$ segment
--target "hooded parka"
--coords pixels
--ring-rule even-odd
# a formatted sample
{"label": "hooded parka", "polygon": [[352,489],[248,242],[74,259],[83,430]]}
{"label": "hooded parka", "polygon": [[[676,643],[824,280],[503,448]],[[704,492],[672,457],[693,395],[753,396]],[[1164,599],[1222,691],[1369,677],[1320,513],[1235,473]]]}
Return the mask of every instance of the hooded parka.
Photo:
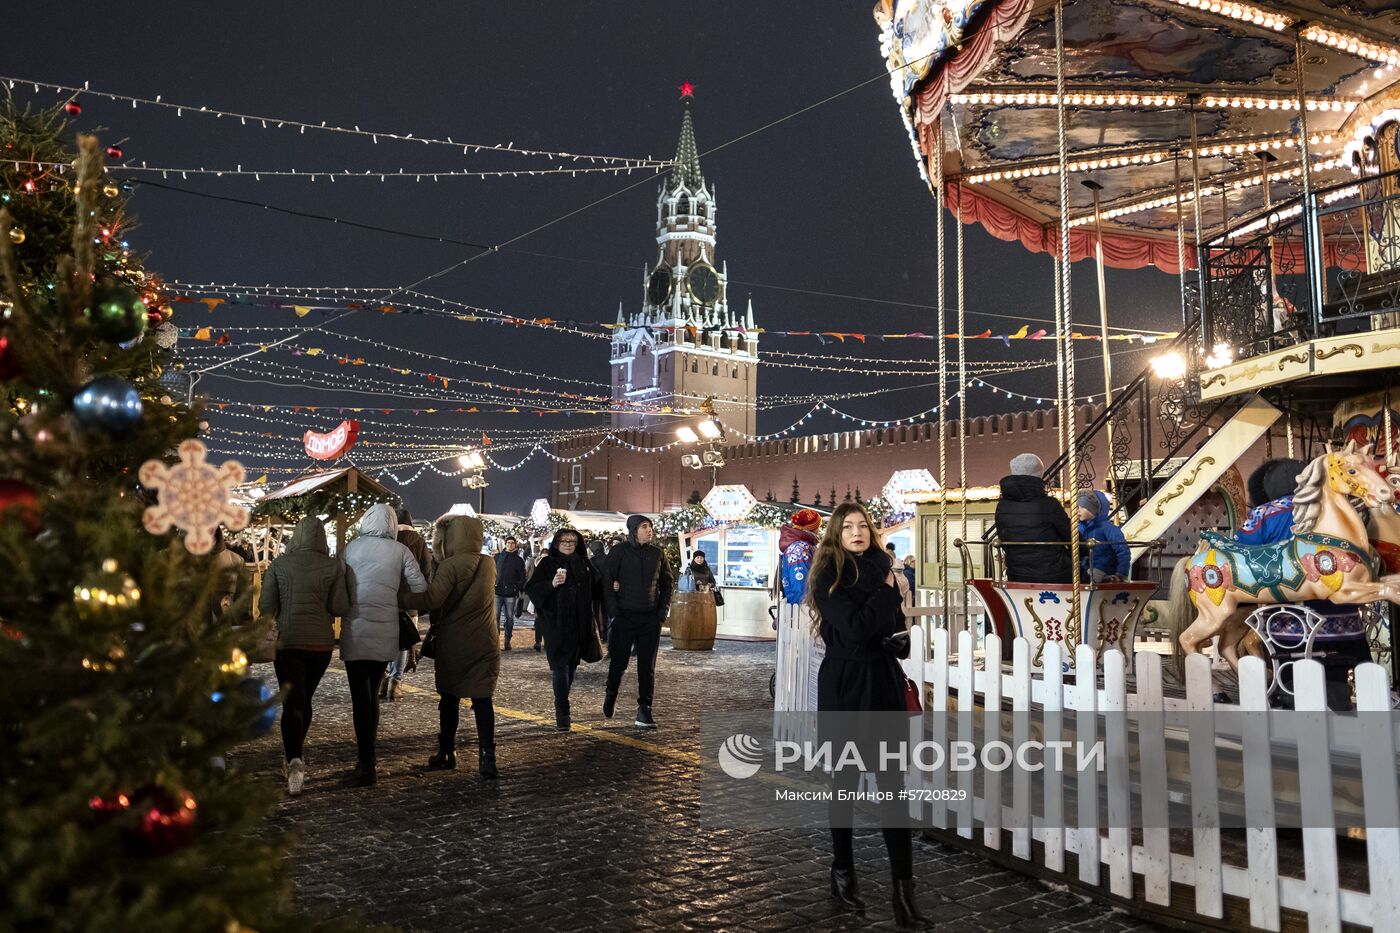
{"label": "hooded parka", "polygon": [[440,694],[462,698],[493,696],[500,665],[500,647],[495,619],[495,565],[491,557],[481,554],[485,535],[481,521],[475,517],[454,515],[441,517],[435,525],[433,546],[436,568],[432,582],[426,592],[400,595],[404,608],[430,612],[437,641],[434,663],[435,687]]}
{"label": "hooded parka", "polygon": [[260,615],[276,617],[279,648],[320,648],[329,650],[334,644],[333,616],[346,616],[351,605],[344,566],[330,555],[323,521],[314,516],[306,516],[298,522],[285,552],[271,563],[263,578],[259,606]]}
{"label": "hooded parka", "polygon": [[358,537],[347,546],[345,552],[346,574],[352,605],[341,629],[341,656],[344,661],[391,661],[399,656],[399,592],[405,581],[413,593],[421,593],[428,588],[417,562],[408,548],[397,541],[398,525],[394,509],[382,502],[371,507],[360,520]]}

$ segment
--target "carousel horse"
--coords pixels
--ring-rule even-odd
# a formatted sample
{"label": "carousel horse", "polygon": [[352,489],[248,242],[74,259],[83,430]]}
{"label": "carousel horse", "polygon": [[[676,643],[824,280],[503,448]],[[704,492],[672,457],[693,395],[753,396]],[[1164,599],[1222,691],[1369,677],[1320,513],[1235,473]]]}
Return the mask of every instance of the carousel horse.
{"label": "carousel horse", "polygon": [[1330,451],[1313,460],[1299,476],[1295,495],[1292,537],[1269,545],[1241,545],[1229,536],[1211,531],[1204,532],[1197,553],[1179,562],[1172,578],[1168,615],[1173,621],[1181,649],[1188,654],[1197,653],[1217,635],[1221,636],[1221,655],[1236,668],[1240,650],[1263,657],[1264,647],[1245,621],[1255,605],[1326,600],[1338,604],[1361,604],[1384,600],[1400,605],[1400,580],[1383,576],[1369,544],[1366,527],[1350,500],[1359,499],[1367,509],[1392,507],[1397,498],[1389,481],[1372,462],[1370,446],[1359,449],[1350,441],[1342,450]]}

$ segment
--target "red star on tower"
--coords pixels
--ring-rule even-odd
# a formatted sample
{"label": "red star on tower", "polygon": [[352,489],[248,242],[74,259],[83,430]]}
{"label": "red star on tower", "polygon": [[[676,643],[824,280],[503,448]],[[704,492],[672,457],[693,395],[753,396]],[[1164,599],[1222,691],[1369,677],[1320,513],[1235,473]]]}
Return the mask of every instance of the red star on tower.
{"label": "red star on tower", "polygon": [[682,97],[690,98],[694,97],[695,85],[689,81],[685,81],[679,87]]}

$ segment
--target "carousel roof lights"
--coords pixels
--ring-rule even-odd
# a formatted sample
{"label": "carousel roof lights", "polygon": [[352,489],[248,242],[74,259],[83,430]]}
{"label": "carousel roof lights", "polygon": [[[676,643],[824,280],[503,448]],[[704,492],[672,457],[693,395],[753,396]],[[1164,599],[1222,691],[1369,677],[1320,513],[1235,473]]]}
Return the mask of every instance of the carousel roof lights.
{"label": "carousel roof lights", "polygon": [[1240,2],[1221,2],[1221,0],[1169,0],[1178,5],[1259,26],[1279,32],[1293,23],[1293,19],[1285,15]]}
{"label": "carousel roof lights", "polygon": [[1372,62],[1393,66],[1400,66],[1400,48],[1371,40],[1358,35],[1318,24],[1311,24],[1304,28],[1301,35],[1306,40],[1333,48]]}
{"label": "carousel roof lights", "polygon": [[[1196,150],[1200,158],[1241,156],[1265,150],[1298,147],[1300,137],[1291,134],[1270,137],[1259,137],[1205,145]],[[1091,171],[1159,163],[1171,157],[1174,149],[1158,149],[1105,155],[1091,158],[1072,159],[1066,164],[1071,172]],[[1053,175],[1058,173],[1058,166],[1055,162],[1042,160],[1034,163],[1023,163],[1018,167],[978,172],[963,176],[962,181],[969,184]],[[1335,139],[1331,134],[1310,134],[1308,144],[1315,146],[1331,144]]]}
{"label": "carousel roof lights", "polygon": [[[1085,91],[1066,92],[1066,105],[1073,107],[1124,107],[1173,109],[1184,104],[1190,96],[1188,91],[1181,90],[1168,93],[1107,91]],[[961,105],[1015,105],[1058,106],[1058,95],[1052,92],[1023,89],[988,89],[949,95],[950,103]],[[1264,96],[1250,93],[1240,94],[1213,93],[1200,96],[1196,107],[1203,109],[1242,109],[1298,111],[1297,95]],[[1304,101],[1307,110],[1322,112],[1352,112],[1362,101],[1352,98],[1311,98]]]}

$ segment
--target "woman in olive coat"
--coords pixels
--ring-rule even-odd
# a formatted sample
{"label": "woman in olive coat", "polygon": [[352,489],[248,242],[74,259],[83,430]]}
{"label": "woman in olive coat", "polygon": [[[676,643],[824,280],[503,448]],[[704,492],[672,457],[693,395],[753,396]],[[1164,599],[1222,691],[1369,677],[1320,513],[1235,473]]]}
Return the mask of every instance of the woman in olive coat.
{"label": "woman in olive coat", "polygon": [[434,662],[435,687],[439,695],[440,728],[438,753],[429,758],[429,769],[456,768],[455,741],[462,698],[470,698],[477,728],[480,773],[491,780],[497,777],[493,696],[500,668],[500,648],[494,615],[495,561],[483,554],[484,528],[479,518],[451,514],[438,519],[434,532],[434,556],[437,570],[425,594],[400,593],[401,607],[432,613],[430,634],[437,641]]}

